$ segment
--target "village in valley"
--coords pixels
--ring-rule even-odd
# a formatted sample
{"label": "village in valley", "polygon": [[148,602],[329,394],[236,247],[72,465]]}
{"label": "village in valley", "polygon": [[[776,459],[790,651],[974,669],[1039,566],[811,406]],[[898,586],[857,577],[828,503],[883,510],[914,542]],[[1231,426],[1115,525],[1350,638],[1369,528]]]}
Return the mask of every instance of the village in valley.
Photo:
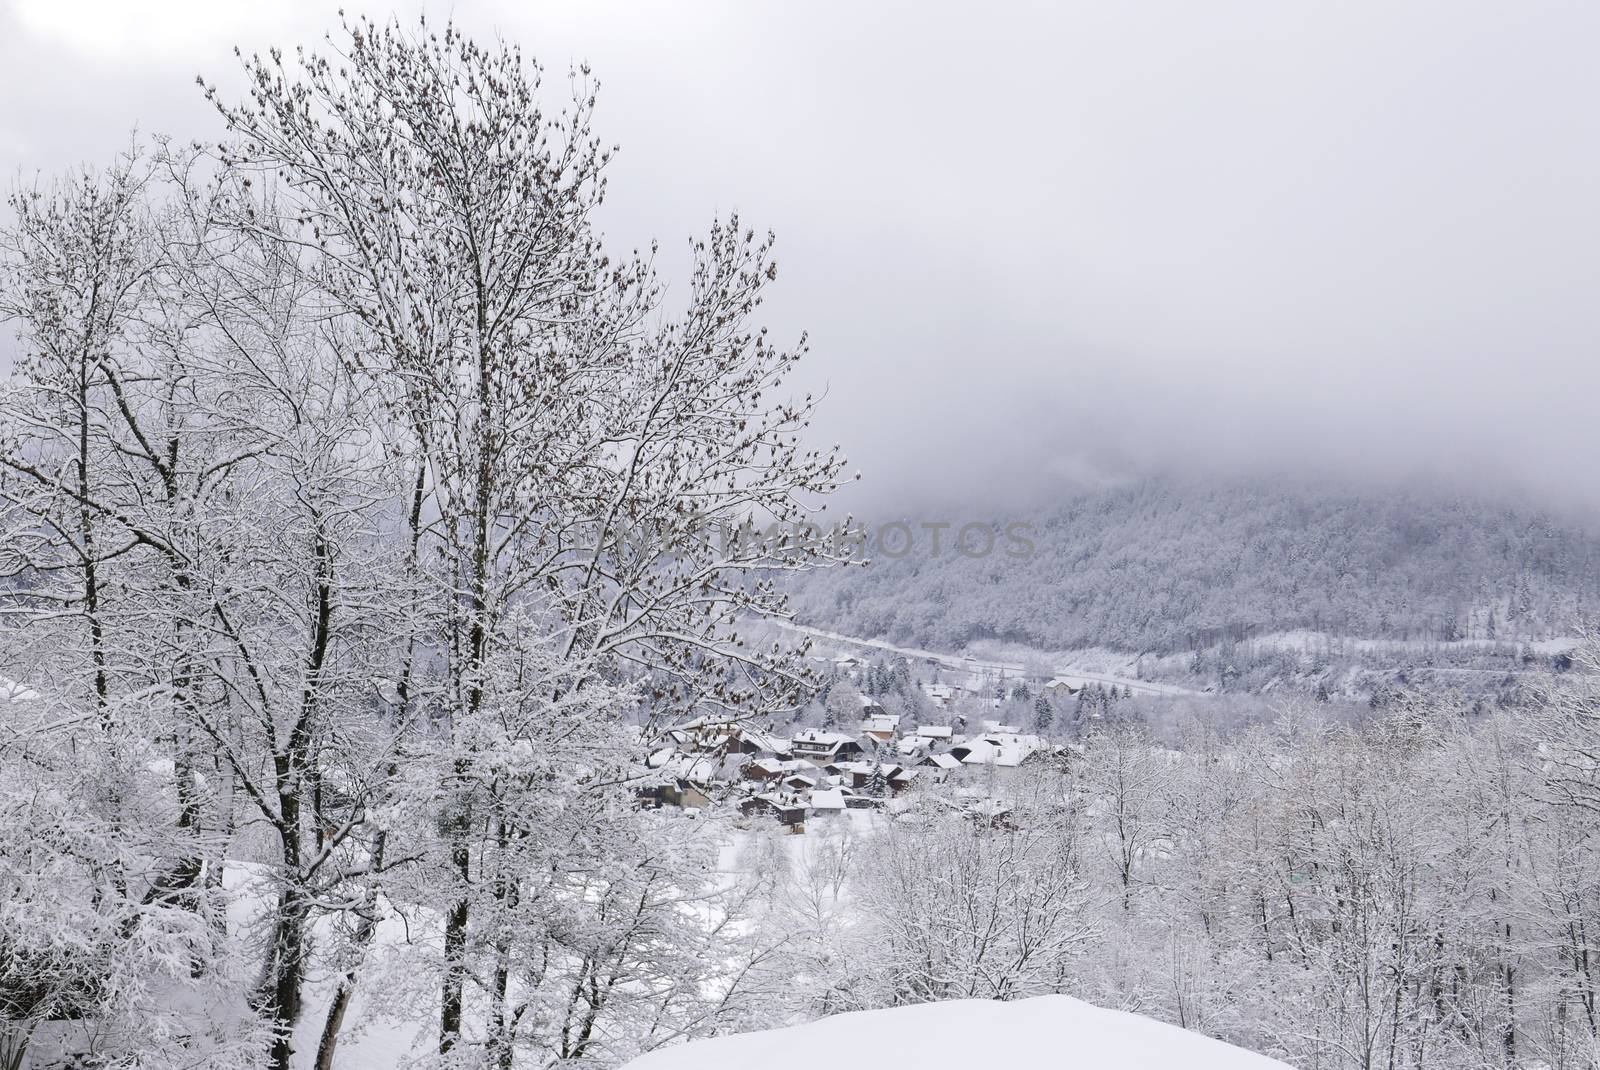
{"label": "village in valley", "polygon": [[901,808],[910,794],[995,826],[1011,820],[1005,785],[1022,766],[1067,765],[1079,748],[1071,741],[1091,722],[1104,720],[1131,691],[1124,687],[1027,673],[1022,667],[966,662],[955,667],[930,657],[917,664],[903,657],[873,659],[856,653],[812,654],[812,662],[823,682],[814,700],[785,725],[771,720],[759,724],[724,713],[703,715],[651,733],[646,775],[637,787],[641,806],[690,810],[733,809],[748,822],[773,821],[799,835],[810,823],[831,821],[851,810],[869,811]]}

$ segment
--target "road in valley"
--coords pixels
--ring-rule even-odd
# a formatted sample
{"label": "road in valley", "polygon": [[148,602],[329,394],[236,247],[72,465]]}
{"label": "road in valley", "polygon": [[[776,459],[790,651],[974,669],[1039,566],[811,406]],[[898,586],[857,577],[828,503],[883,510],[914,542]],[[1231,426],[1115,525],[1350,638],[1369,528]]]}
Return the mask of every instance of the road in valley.
{"label": "road in valley", "polygon": [[[885,641],[848,636],[790,622],[774,620],[770,622],[786,630],[834,643],[890,653],[907,658],[934,662],[950,670],[993,675],[1023,675],[1028,671],[1024,665],[984,660],[922,649],[896,646]],[[1135,694],[1173,696],[1202,696],[1208,693],[1172,685],[1107,674],[1088,672],[1068,667],[1053,669],[1055,677],[1076,685],[1097,684],[1129,689]]]}

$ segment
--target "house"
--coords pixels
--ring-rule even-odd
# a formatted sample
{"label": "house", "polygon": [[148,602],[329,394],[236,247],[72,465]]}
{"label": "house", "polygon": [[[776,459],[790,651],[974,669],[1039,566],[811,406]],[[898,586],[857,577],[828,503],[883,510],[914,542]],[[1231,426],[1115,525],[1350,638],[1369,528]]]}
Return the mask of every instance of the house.
{"label": "house", "polygon": [[985,765],[1001,768],[1012,768],[1020,765],[1035,755],[1048,749],[1043,740],[1037,736],[1017,734],[1013,732],[1003,733],[990,732],[953,746],[948,753],[966,766]]}
{"label": "house", "polygon": [[1074,696],[1081,690],[1081,685],[1062,677],[1057,677],[1044,684],[1042,690],[1050,696],[1062,698]]}
{"label": "house", "polygon": [[843,813],[846,808],[845,792],[843,788],[836,788],[819,789],[811,792],[809,800],[813,815],[820,817],[833,817]]}
{"label": "house", "polygon": [[910,734],[899,738],[894,745],[895,752],[902,757],[915,758],[931,752],[933,748],[933,741]]}
{"label": "house", "polygon": [[804,758],[825,764],[865,753],[861,743],[854,737],[835,731],[812,729],[797,733],[791,743],[791,749],[796,758]]}
{"label": "house", "polygon": [[844,763],[840,767],[848,786],[858,792],[865,791],[872,780],[874,768],[878,769],[892,792],[899,793],[910,787],[917,775],[916,771],[896,764],[867,761]]}
{"label": "house", "polygon": [[783,793],[765,793],[744,799],[738,807],[745,816],[771,815],[792,831],[803,832],[805,820],[809,809],[806,803],[797,796]]}
{"label": "house", "polygon": [[743,775],[747,780],[766,781],[776,780],[786,775],[785,763],[775,758],[760,758],[746,764],[743,769]]}
{"label": "house", "polygon": [[948,685],[935,683],[931,684],[923,684],[922,689],[927,697],[936,707],[947,708],[954,696],[954,689]]}
{"label": "house", "polygon": [[963,789],[953,797],[932,796],[933,801],[957,812],[981,826],[998,829],[1015,830],[1016,826],[1012,806],[1002,799],[986,794]]}
{"label": "house", "polygon": [[962,761],[952,753],[939,753],[925,756],[919,764],[920,768],[929,770],[936,781],[944,781],[952,771],[962,768]]}
{"label": "house", "polygon": [[968,818],[981,825],[993,829],[1016,830],[1012,807],[999,800],[990,798],[970,803],[963,807],[963,812]]}
{"label": "house", "polygon": [[651,770],[638,789],[638,800],[642,806],[679,806],[686,809],[699,809],[710,804],[717,785],[730,784],[742,777],[748,764],[743,755],[730,755],[722,752],[686,753],[671,747],[663,747],[645,758],[645,768]]}
{"label": "house", "polygon": [[787,753],[787,743],[765,732],[726,716],[702,716],[668,730],[667,735],[682,752],[702,754],[766,754],[781,755]]}
{"label": "house", "polygon": [[[685,797],[694,800],[702,796],[707,797],[720,785],[728,785],[747,779],[747,767],[751,764],[744,754],[726,754],[716,751],[704,753],[686,753],[669,747],[658,750],[647,757],[645,764],[652,774],[645,783],[658,785],[677,780],[696,786],[697,791],[683,793]],[[677,802],[669,799],[670,804],[695,807],[705,805],[704,801]]]}
{"label": "house", "polygon": [[861,730],[864,735],[869,736],[876,741],[886,743],[892,741],[898,733],[901,716],[881,713],[865,717],[861,723]]}
{"label": "house", "polygon": [[915,737],[938,743],[951,741],[953,734],[953,729],[948,726],[918,725],[915,731]]}
{"label": "house", "polygon": [[708,786],[679,776],[665,776],[658,779],[641,784],[636,791],[636,797],[640,807],[648,809],[659,809],[665,806],[671,806],[683,809],[706,809],[712,802]]}

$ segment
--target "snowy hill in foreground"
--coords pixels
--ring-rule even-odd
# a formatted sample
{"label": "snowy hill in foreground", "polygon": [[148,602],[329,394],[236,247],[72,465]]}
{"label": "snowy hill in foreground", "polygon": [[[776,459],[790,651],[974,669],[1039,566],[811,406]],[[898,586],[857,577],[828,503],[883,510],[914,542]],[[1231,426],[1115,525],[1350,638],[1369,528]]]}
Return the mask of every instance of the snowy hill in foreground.
{"label": "snowy hill in foreground", "polygon": [[918,1070],[975,1070],[992,1067],[1007,1070],[1286,1070],[1287,1064],[1154,1020],[1127,1013],[1102,1009],[1065,996],[1045,996],[1014,1002],[962,1000],[839,1015],[800,1026],[719,1037],[655,1051],[628,1064],[624,1070],[746,1070],[792,1052],[835,1053],[841,1065],[914,1067]]}

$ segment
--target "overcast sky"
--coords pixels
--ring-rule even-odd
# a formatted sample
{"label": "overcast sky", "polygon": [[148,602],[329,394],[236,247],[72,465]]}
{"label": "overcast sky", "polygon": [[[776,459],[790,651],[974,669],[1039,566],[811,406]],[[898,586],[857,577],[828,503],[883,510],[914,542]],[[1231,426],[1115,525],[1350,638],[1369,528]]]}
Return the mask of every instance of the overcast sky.
{"label": "overcast sky", "polygon": [[[830,391],[820,432],[845,444],[871,502],[900,505],[931,496],[989,501],[1048,494],[1074,481],[1185,466],[1436,475],[1600,503],[1594,412],[1600,390],[1600,3],[1543,0],[1301,3],[1294,0],[1141,0],[1046,3],[465,0],[452,8],[469,31],[517,38],[555,74],[586,58],[602,82],[600,134],[621,145],[605,227],[620,245],[659,238],[681,272],[687,236],[730,209],[778,233],[781,276],[768,313],[775,329],[811,331],[814,353],[805,381]],[[335,4],[0,0],[0,171],[27,174],[109,157],[133,128],[211,139],[220,132],[192,83],[197,72],[226,85],[236,69],[229,49],[313,41],[335,23]]]}

